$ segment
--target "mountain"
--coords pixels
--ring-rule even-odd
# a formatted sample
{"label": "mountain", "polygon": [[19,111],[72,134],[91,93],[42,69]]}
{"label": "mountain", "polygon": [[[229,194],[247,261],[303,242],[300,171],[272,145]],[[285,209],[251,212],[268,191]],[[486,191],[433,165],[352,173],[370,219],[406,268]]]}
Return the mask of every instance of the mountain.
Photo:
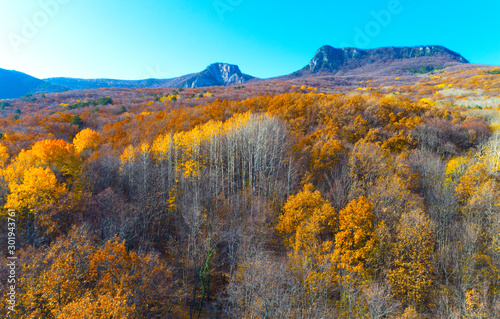
{"label": "mountain", "polygon": [[155,79],[133,80],[100,79],[86,79],[62,77],[58,77],[45,79],[47,82],[68,87],[72,89],[84,89],[107,88],[142,88],[173,87],[179,87],[182,82],[190,77],[192,75],[188,75],[170,79]]}
{"label": "mountain", "polygon": [[224,63],[215,63],[208,66],[204,71],[197,73],[169,79],[156,79],[134,80],[96,79],[84,79],[60,77],[44,79],[53,84],[61,85],[73,89],[83,89],[106,88],[116,87],[119,88],[177,88],[179,87],[188,88],[210,86],[223,86],[243,83],[254,78],[241,72],[238,66]]}
{"label": "mountain", "polygon": [[254,77],[247,75],[242,73],[237,65],[234,65],[222,63],[215,63],[210,65],[203,71],[193,76],[187,80],[183,82],[181,86],[185,88],[190,88],[208,86],[223,86],[237,84],[241,84],[246,82],[254,78]]}
{"label": "mountain", "polygon": [[[436,70],[451,66],[462,66],[468,62],[464,57],[444,47],[440,46],[390,47],[364,50],[355,48],[336,48],[326,45],[318,50],[308,65],[298,71],[291,74],[278,77],[273,79],[301,81],[302,78],[314,78],[328,81],[333,85],[340,85],[354,81],[360,78],[384,78],[390,76],[404,76]],[[0,69],[0,98],[13,98],[36,92],[57,92],[69,89],[122,88],[187,88],[241,84],[252,80],[256,81],[260,79],[242,73],[237,65],[222,63],[213,63],[204,70],[200,72],[169,79],[121,80],[111,79],[84,79],[61,77],[57,77],[41,80],[20,72]]]}
{"label": "mountain", "polygon": [[0,99],[17,98],[31,93],[49,93],[67,90],[68,88],[50,83],[31,76],[21,72],[9,70],[0,69]]}
{"label": "mountain", "polygon": [[346,48],[338,49],[327,45],[320,48],[307,66],[293,74],[294,77],[301,76],[311,76],[332,73],[347,73],[353,70],[369,66],[371,69],[384,67],[391,63],[406,64],[413,66],[417,65],[436,67],[443,67],[451,63],[468,63],[468,61],[460,55],[442,46],[391,47],[364,50],[355,48]]}

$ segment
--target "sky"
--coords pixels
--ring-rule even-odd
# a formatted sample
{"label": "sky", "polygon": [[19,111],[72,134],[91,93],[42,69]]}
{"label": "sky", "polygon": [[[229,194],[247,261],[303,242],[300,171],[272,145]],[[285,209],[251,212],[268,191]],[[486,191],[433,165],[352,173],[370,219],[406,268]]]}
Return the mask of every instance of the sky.
{"label": "sky", "polygon": [[60,77],[132,79],[169,78],[201,71],[214,62],[237,64],[243,73],[263,78],[289,74],[306,66],[320,46],[371,48],[393,46],[442,45],[461,54],[473,63],[481,64],[500,65],[500,49],[498,15],[500,4],[499,0],[469,1],[403,0],[311,1],[211,0],[51,0],[0,0],[0,68],[20,71],[39,78]]}

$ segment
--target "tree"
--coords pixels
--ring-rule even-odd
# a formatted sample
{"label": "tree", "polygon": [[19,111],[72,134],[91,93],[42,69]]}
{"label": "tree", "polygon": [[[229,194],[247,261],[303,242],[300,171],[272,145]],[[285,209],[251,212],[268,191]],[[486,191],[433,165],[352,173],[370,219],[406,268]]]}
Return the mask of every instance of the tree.
{"label": "tree", "polygon": [[8,149],[4,145],[0,144],[0,169],[4,169],[7,163],[7,161],[9,157]]}
{"label": "tree", "polygon": [[373,212],[373,205],[363,196],[358,199],[353,200],[343,209],[339,213],[339,230],[335,235],[335,245],[330,258],[334,266],[334,277],[340,288],[340,299],[337,303],[343,316],[348,317],[357,317],[361,315],[359,312],[359,283],[369,278],[371,275],[368,263],[376,242],[373,222],[374,218]]}
{"label": "tree", "polygon": [[370,254],[375,246],[375,241],[373,205],[366,197],[362,196],[358,199],[352,200],[346,207],[339,212],[339,230],[335,235],[335,248],[333,254],[333,258],[338,268],[353,273],[365,276],[366,266]]}
{"label": "tree", "polygon": [[31,154],[38,160],[42,166],[46,166],[52,168],[54,172],[58,172],[64,177],[73,177],[77,176],[79,171],[81,162],[72,145],[62,140],[57,140],[47,139],[35,143],[30,150]]}
{"label": "tree", "polygon": [[38,244],[38,236],[37,229],[38,223],[36,219],[45,212],[59,200],[67,191],[66,186],[58,181],[55,175],[49,168],[35,167],[31,167],[24,172],[22,182],[20,184],[13,182],[9,184],[10,193],[7,197],[7,201],[4,206],[5,209],[15,209],[19,214],[20,219],[19,224],[20,228],[26,231],[27,235],[25,239],[32,244]]}
{"label": "tree", "polygon": [[350,197],[352,198],[356,198],[360,196],[367,196],[368,192],[375,184],[379,178],[388,174],[389,168],[385,161],[383,153],[379,145],[375,143],[368,142],[363,139],[356,143],[351,153],[348,163],[349,171],[352,181],[352,185]]}
{"label": "tree", "polygon": [[306,184],[300,192],[295,195],[291,195],[283,207],[283,213],[279,218],[279,222],[276,228],[280,232],[286,236],[286,245],[293,250],[294,254],[304,253],[308,256],[313,256],[321,251],[322,247],[333,245],[333,237],[336,227],[336,216],[335,211],[328,201],[324,200],[320,192],[314,189],[313,184]]}
{"label": "tree", "polygon": [[35,213],[36,209],[48,205],[53,204],[66,191],[66,187],[58,181],[54,174],[49,168],[33,167],[25,171],[23,175],[23,181],[21,184],[13,183],[9,184],[10,192],[7,198],[6,209],[15,209],[20,212],[29,213]]}
{"label": "tree", "polygon": [[67,235],[59,239],[27,265],[21,279],[22,295],[19,307],[23,314],[34,317],[76,318],[122,318],[169,317],[169,295],[172,284],[170,271],[159,261],[158,256],[151,254],[140,256],[133,252],[128,252],[124,242],[115,237],[108,241],[101,248],[96,244],[92,235],[81,228],[75,228]]}
{"label": "tree", "polygon": [[78,133],[73,140],[73,144],[75,151],[79,154],[87,150],[94,151],[96,150],[99,143],[99,135],[100,134],[89,128],[86,128]]}
{"label": "tree", "polygon": [[462,204],[467,204],[469,200],[474,194],[481,185],[483,183],[489,180],[490,178],[488,175],[486,166],[482,163],[478,163],[471,166],[463,176],[459,179],[459,183],[456,189],[456,195]]}
{"label": "tree", "polygon": [[397,228],[398,233],[396,242],[393,247],[394,255],[394,259],[393,266],[388,275],[388,279],[392,286],[394,295],[405,304],[421,309],[430,300],[430,293],[433,283],[433,259],[435,239],[434,238],[434,227],[432,221],[423,213],[419,211],[411,211],[413,212],[404,213]]}
{"label": "tree", "polygon": [[79,115],[74,115],[76,116],[73,116],[71,120],[71,124],[72,124],[79,127],[83,126],[83,124],[84,124],[82,119],[81,119]]}

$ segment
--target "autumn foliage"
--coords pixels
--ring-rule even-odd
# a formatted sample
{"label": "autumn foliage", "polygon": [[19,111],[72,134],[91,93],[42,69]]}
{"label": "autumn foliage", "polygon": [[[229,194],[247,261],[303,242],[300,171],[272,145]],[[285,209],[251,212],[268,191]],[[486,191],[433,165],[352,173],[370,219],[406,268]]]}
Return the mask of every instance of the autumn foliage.
{"label": "autumn foliage", "polygon": [[[495,109],[474,109],[451,104],[451,95],[485,84],[485,101],[494,101],[499,80],[491,73],[457,71],[446,78],[432,73],[411,85],[386,87],[373,84],[354,90],[278,81],[250,84],[244,88],[148,89],[103,89],[36,95],[34,101],[12,100],[7,108],[24,108],[20,120],[1,119],[0,160],[0,199],[4,221],[7,209],[17,210],[17,237],[19,241],[19,310],[27,318],[477,318],[494,318],[500,310],[500,209],[498,116]],[[71,122],[76,115],[82,120],[78,126]],[[452,101],[465,103],[465,96]],[[0,313],[8,313],[3,303]],[[1,268],[0,278],[8,273]],[[91,101],[109,101],[98,105]]]}

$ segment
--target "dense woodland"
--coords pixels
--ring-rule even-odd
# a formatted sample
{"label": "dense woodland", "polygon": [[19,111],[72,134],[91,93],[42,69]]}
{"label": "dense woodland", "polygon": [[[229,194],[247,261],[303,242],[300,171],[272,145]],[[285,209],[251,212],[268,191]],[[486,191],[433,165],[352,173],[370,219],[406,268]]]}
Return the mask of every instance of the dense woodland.
{"label": "dense woodland", "polygon": [[[288,82],[264,82],[251,85],[201,89],[98,89],[26,96],[20,99],[1,101],[0,180],[1,238],[7,238],[6,218],[8,208],[17,210],[18,299],[16,318],[500,318],[500,303],[500,75],[482,70],[450,72],[438,70],[415,82],[387,87],[367,80],[354,89],[301,86]],[[1,290],[5,294],[8,269],[1,267]],[[2,239],[2,265],[6,265],[6,242]],[[0,303],[0,313],[7,314],[7,303]]]}

